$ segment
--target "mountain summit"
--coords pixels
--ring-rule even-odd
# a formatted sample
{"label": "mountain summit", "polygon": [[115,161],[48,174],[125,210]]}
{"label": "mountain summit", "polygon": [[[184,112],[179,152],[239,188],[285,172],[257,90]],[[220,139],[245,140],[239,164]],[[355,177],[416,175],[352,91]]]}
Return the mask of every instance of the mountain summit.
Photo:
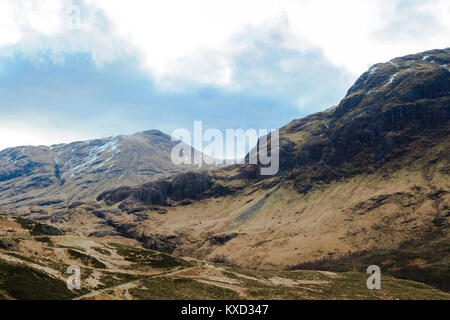
{"label": "mountain summit", "polygon": [[59,203],[69,201],[93,199],[103,191],[123,185],[136,185],[184,171],[199,169],[198,166],[177,166],[171,162],[171,149],[180,142],[170,140],[171,136],[156,130],[142,132],[129,136],[120,136],[101,139],[48,146],[8,148],[0,152],[0,205],[20,206],[34,201]]}

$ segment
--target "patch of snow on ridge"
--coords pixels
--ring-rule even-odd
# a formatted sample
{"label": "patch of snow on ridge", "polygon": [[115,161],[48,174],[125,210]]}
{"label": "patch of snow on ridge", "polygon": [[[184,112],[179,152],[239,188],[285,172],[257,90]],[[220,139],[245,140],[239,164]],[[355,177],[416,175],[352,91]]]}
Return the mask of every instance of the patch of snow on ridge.
{"label": "patch of snow on ridge", "polygon": [[392,61],[389,62],[389,63],[396,68],[398,68],[398,65]]}
{"label": "patch of snow on ridge", "polygon": [[117,148],[118,139],[115,139],[108,142],[101,146],[94,148],[93,152],[101,153],[109,149],[109,152],[115,151]]}
{"label": "patch of snow on ridge", "polygon": [[370,68],[369,71],[369,75],[372,75],[378,68],[378,66],[374,66]]}
{"label": "patch of snow on ridge", "polygon": [[[115,153],[110,157],[104,161],[99,164],[98,166],[94,167],[94,169],[98,169],[102,167],[106,164],[113,159],[118,152],[116,150],[116,153]],[[114,165],[112,165],[108,168],[110,168]]]}
{"label": "patch of snow on ridge", "polygon": [[[119,141],[117,138],[114,139],[102,144],[93,146],[92,147],[92,142],[88,143],[91,145],[88,149],[88,154],[86,158],[84,158],[82,162],[73,168],[68,171],[72,174],[70,176],[71,178],[80,173],[94,165],[97,165],[93,169],[95,170],[101,168],[115,157],[120,151],[117,145]],[[107,154],[111,156],[104,161],[97,162],[103,154]]]}
{"label": "patch of snow on ridge", "polygon": [[445,69],[450,72],[450,67],[449,67],[446,65],[440,65],[438,66],[444,69]]}
{"label": "patch of snow on ridge", "polygon": [[424,61],[428,59],[430,57],[428,56],[424,56],[422,59],[422,61]]}
{"label": "patch of snow on ridge", "polygon": [[94,169],[98,169],[104,166],[105,163],[103,162],[98,165],[99,166],[94,167]]}
{"label": "patch of snow on ridge", "polygon": [[390,84],[394,81],[399,72],[396,73],[392,76],[391,77],[388,82],[389,83],[387,83],[382,87],[385,87]]}

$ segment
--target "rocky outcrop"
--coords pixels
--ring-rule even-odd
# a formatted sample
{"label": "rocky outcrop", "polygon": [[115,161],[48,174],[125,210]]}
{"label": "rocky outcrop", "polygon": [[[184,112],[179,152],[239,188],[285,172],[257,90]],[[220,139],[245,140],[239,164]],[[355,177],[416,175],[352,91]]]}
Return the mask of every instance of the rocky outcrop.
{"label": "rocky outcrop", "polygon": [[137,187],[124,187],[109,191],[103,193],[97,197],[97,201],[103,201],[109,206],[122,201],[121,207],[124,211],[131,210],[131,208],[136,206],[135,203],[136,201],[148,206],[157,205],[169,205],[169,200],[174,201],[180,201],[186,199],[200,199],[206,191],[210,190],[213,184],[212,177],[207,173],[197,172],[190,172],[176,175],[170,179],[166,179],[150,183]]}
{"label": "rocky outcrop", "polygon": [[209,240],[211,246],[218,245],[222,245],[231,240],[235,238],[240,234],[236,233],[231,233],[229,234],[220,234],[212,236]]}

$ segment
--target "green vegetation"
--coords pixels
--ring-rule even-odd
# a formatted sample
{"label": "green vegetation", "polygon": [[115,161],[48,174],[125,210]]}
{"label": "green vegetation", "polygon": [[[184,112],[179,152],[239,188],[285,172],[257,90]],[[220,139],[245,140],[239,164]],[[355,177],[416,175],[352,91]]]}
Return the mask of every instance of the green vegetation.
{"label": "green vegetation", "polygon": [[131,289],[130,294],[137,299],[146,300],[167,300],[186,299],[193,300],[216,299],[224,299],[228,300],[233,299],[239,299],[240,297],[238,293],[232,290],[206,284],[191,279],[183,278],[166,278],[159,277],[146,279],[142,282],[146,289]]}
{"label": "green vegetation", "polygon": [[6,254],[13,257],[24,261],[30,263],[38,264],[39,265],[44,266],[37,258],[31,256],[29,257],[18,254],[14,252],[7,252]]}
{"label": "green vegetation", "polygon": [[447,238],[443,238],[429,241],[422,241],[405,243],[396,250],[375,250],[367,252],[361,252],[345,256],[338,259],[326,259],[291,267],[290,269],[325,270],[341,272],[348,271],[357,271],[364,272],[368,265],[379,265],[382,271],[401,279],[408,279],[428,284],[450,293],[450,243]]}
{"label": "green vegetation", "polygon": [[182,266],[187,267],[193,265],[190,263],[185,261],[171,256],[166,254],[140,248],[136,248],[117,244],[109,244],[116,248],[118,254],[125,258],[126,261],[133,262],[133,268],[148,267],[155,268],[168,269]]}
{"label": "green vegetation", "polygon": [[[302,295],[296,292],[296,290],[291,290],[283,288],[252,288],[247,291],[248,295],[255,299],[266,300],[295,300],[302,299]],[[304,295],[303,298],[304,300]]]}
{"label": "green vegetation", "polygon": [[98,247],[94,247],[91,249],[93,249],[101,254],[109,256],[111,256],[111,252],[108,250]]}
{"label": "green vegetation", "polygon": [[139,276],[130,274],[122,273],[103,272],[100,278],[100,282],[103,283],[96,288],[98,289],[102,289],[110,287],[115,286],[135,280],[139,278]]}
{"label": "green vegetation", "polygon": [[106,265],[101,262],[95,258],[93,257],[80,252],[72,249],[67,249],[68,254],[75,259],[81,261],[84,265],[99,269],[107,269]]}
{"label": "green vegetation", "polygon": [[[389,275],[384,275],[382,278],[381,290],[368,290],[366,286],[367,274],[363,272],[326,273],[318,271],[261,271],[244,269],[232,267],[233,268],[225,268],[230,271],[223,274],[231,279],[230,272],[235,273],[234,279],[239,281],[239,285],[247,288],[246,294],[254,299],[367,299],[371,300],[380,299],[450,299],[449,295],[428,285],[408,280],[397,279]],[[282,278],[287,285],[279,284],[270,280]],[[236,277],[237,273],[248,277],[256,278],[254,280],[242,277]]]}
{"label": "green vegetation", "polygon": [[229,268],[230,271],[224,271],[223,275],[235,281],[236,290],[221,287],[221,283],[213,284],[206,284],[195,279],[176,277],[155,277],[144,279],[141,286],[130,290],[130,293],[134,298],[148,300],[177,299],[259,299],[264,300],[271,299],[294,300],[313,299],[317,300],[340,299],[363,299],[367,300],[390,299],[416,300],[421,299],[450,299],[449,295],[430,286],[412,281],[397,279],[388,275],[383,276],[381,290],[369,290],[366,286],[367,274],[360,272],[348,272],[336,274],[313,271],[306,271],[302,272],[292,271],[277,272],[248,270],[237,268]]}
{"label": "green vegetation", "polygon": [[8,295],[16,299],[27,300],[64,300],[71,299],[75,296],[74,293],[69,290],[64,282],[53,278],[42,272],[19,264],[11,264],[0,260],[0,288]]}
{"label": "green vegetation", "polygon": [[396,299],[405,300],[450,299],[450,296],[428,285],[408,280],[397,279],[388,275],[382,275],[381,290],[368,290],[366,286],[367,274],[360,272],[347,272],[338,274],[338,278],[332,280],[332,285],[322,287],[319,295],[321,299]]}
{"label": "green vegetation", "polygon": [[15,217],[16,222],[20,224],[22,228],[29,230],[31,235],[37,236],[46,235],[51,236],[55,236],[62,235],[62,232],[56,228],[52,226],[40,223],[30,220],[19,217]]}
{"label": "green vegetation", "polygon": [[271,278],[276,277],[284,278],[294,280],[307,280],[324,281],[330,278],[324,274],[319,272],[306,271],[271,271],[257,270],[247,269],[236,267],[226,267],[226,270],[251,277],[259,279],[266,280]]}

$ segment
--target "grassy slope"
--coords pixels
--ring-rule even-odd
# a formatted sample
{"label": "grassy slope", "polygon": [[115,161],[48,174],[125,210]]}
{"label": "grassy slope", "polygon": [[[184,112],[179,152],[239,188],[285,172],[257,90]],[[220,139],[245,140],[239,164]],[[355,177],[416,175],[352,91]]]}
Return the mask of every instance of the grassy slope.
{"label": "grassy slope", "polygon": [[357,272],[353,271],[341,273],[330,274],[318,271],[281,271],[277,272],[248,270],[234,267],[226,269],[230,272],[241,274],[257,279],[267,280],[274,277],[296,281],[297,285],[288,287],[279,285],[280,286],[269,285],[253,280],[238,278],[248,288],[247,292],[252,299],[368,299],[372,300],[383,299],[403,299],[407,300],[416,299],[450,299],[450,295],[432,287],[427,285],[408,280],[397,279],[391,276],[387,275],[382,276],[381,290],[367,290],[366,283],[368,275],[362,272]]}
{"label": "grassy slope", "polygon": [[368,265],[380,265],[382,271],[401,279],[408,279],[428,284],[450,293],[450,278],[448,272],[450,269],[450,243],[447,238],[442,239],[436,239],[425,242],[405,243],[397,250],[378,250],[356,253],[336,259],[325,259],[309,263],[306,263],[291,267],[290,269],[309,270],[350,271],[351,270],[363,271]]}
{"label": "grassy slope", "polygon": [[60,280],[55,279],[40,271],[26,266],[7,262],[0,260],[0,289],[13,298],[23,300],[64,300],[73,298],[75,294],[67,289],[66,283]]}

